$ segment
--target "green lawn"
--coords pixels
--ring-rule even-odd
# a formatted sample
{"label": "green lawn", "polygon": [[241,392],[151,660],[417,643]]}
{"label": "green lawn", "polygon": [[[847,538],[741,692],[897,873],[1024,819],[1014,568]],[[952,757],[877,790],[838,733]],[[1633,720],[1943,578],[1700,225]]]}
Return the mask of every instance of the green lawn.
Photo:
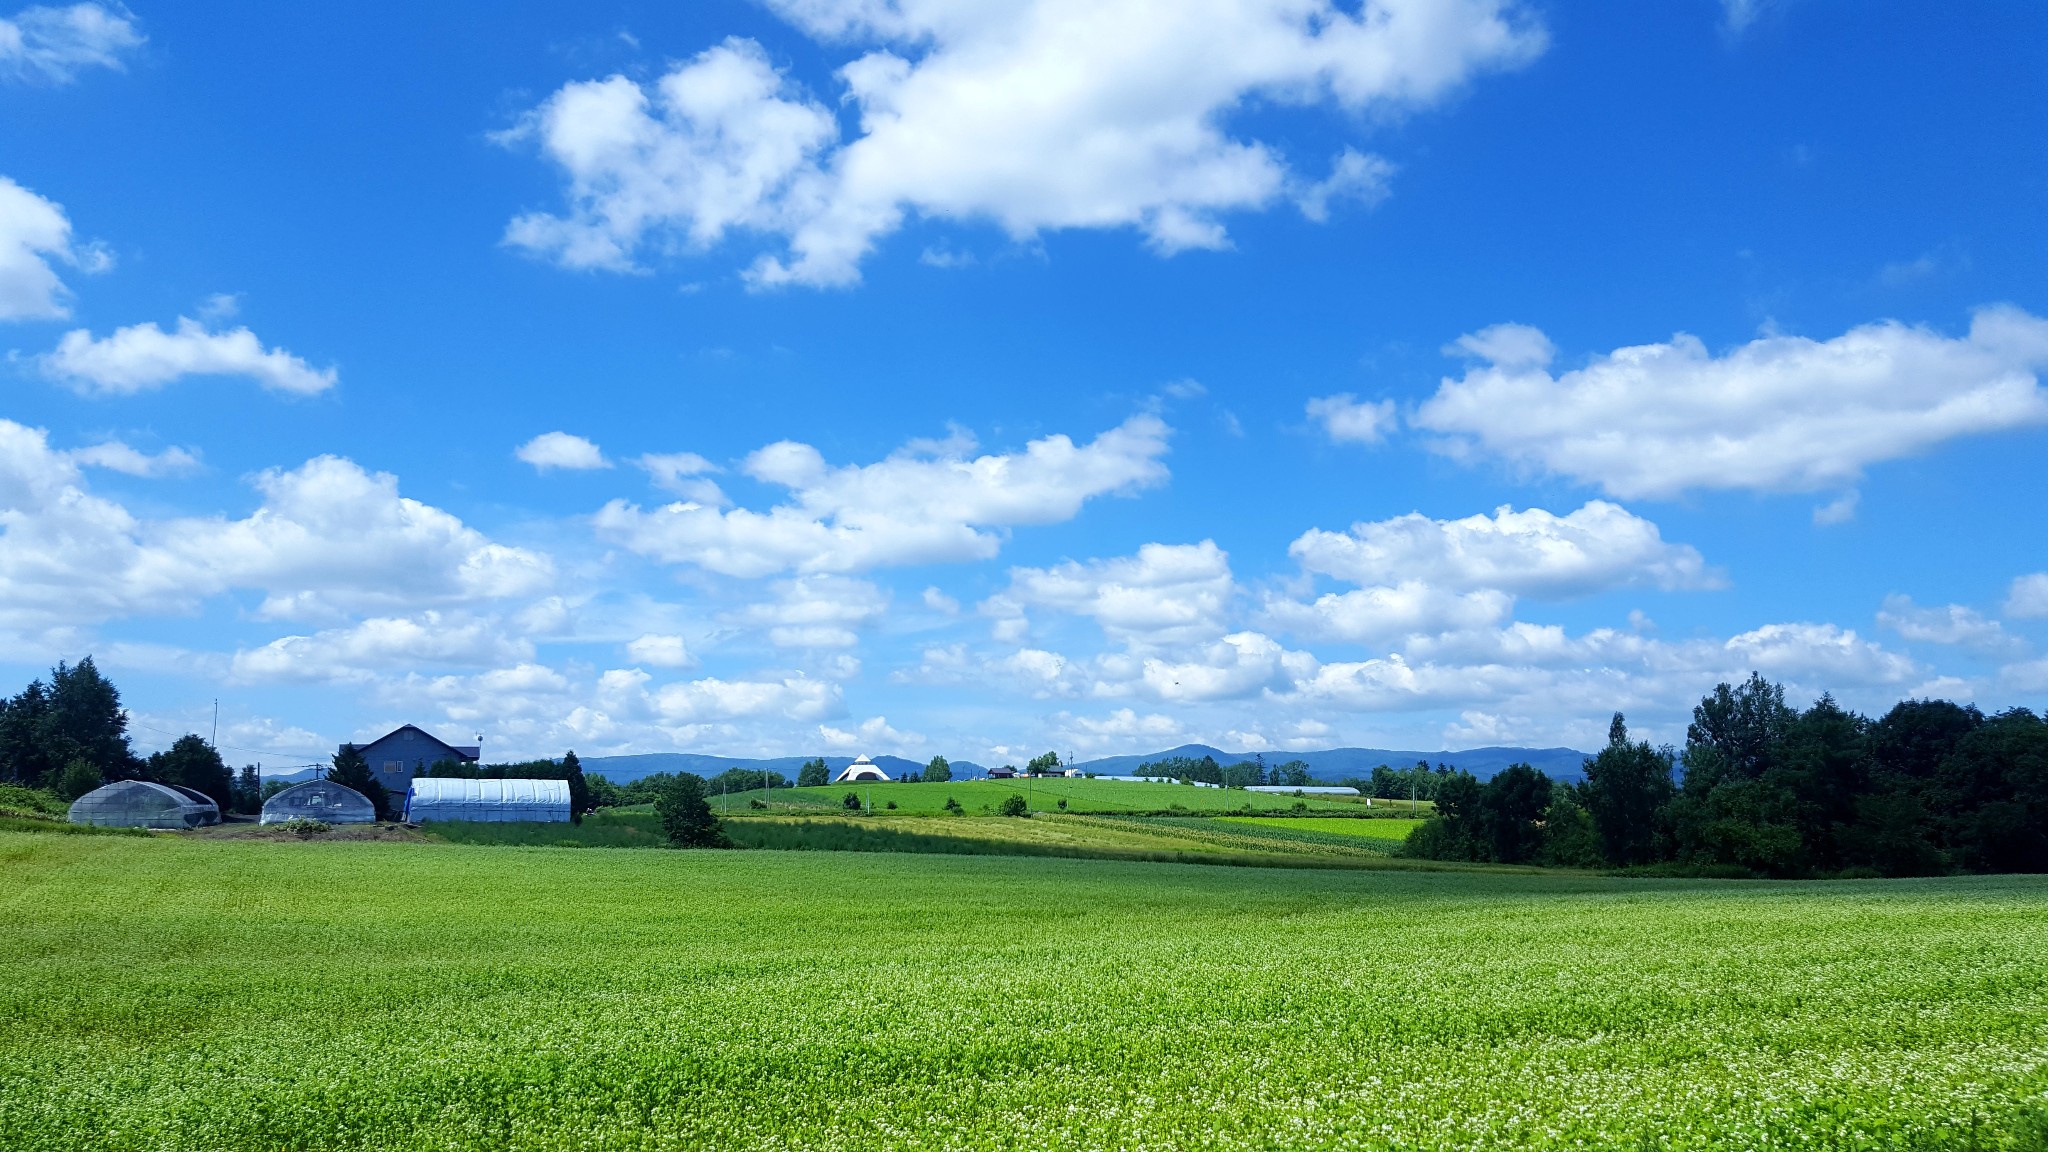
{"label": "green lawn", "polygon": [[1311,870],[867,853],[613,851],[0,834],[0,1146],[9,1149],[866,1149],[2043,1148],[2048,1126],[2048,879],[2015,877],[1820,883],[1645,881],[1586,876]]}
{"label": "green lawn", "polygon": [[1216,818],[1225,823],[1249,825],[1290,831],[1313,832],[1331,835],[1357,837],[1398,843],[1405,841],[1411,832],[1424,821],[1415,819],[1376,819],[1366,820],[1330,817],[1262,817],[1225,816]]}
{"label": "green lawn", "polygon": [[[1141,783],[1081,778],[1048,777],[1032,781],[964,781],[940,783],[849,784],[750,792],[710,798],[714,808],[723,811],[749,810],[749,801],[764,800],[783,810],[844,810],[844,797],[851,791],[880,811],[891,801],[905,814],[940,814],[949,796],[970,813],[992,812],[1011,794],[1027,795],[1033,810],[1057,810],[1058,800],[1066,799],[1068,811],[1086,813],[1126,813],[1164,811],[1176,806],[1192,812],[1222,812],[1248,808],[1254,811],[1287,811],[1299,803],[1310,810],[1350,812],[1367,810],[1363,798],[1300,797],[1162,783]],[[1384,800],[1369,809],[1376,813],[1386,809]]]}

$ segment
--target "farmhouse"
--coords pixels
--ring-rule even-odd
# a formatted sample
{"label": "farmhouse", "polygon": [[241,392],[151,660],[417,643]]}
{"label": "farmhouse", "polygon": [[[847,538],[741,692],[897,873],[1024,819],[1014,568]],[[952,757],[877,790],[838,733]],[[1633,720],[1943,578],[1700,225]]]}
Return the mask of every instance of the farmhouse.
{"label": "farmhouse", "polygon": [[368,744],[341,744],[339,751],[344,753],[352,749],[361,753],[378,782],[394,796],[404,796],[415,777],[423,774],[430,765],[442,760],[477,762],[480,757],[480,746],[455,746],[444,742],[414,725],[406,724]]}
{"label": "farmhouse", "polygon": [[872,762],[868,756],[862,755],[855,760],[834,779],[834,783],[857,782],[886,782],[891,779],[885,772]]}

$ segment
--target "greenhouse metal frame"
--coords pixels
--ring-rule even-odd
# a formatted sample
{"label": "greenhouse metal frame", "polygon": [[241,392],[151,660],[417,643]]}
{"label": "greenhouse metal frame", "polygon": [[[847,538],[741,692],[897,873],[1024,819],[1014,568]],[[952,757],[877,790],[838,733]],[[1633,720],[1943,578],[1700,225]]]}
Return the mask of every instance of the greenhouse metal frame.
{"label": "greenhouse metal frame", "polygon": [[293,819],[313,820],[328,824],[355,824],[374,823],[377,815],[375,805],[362,793],[338,783],[322,779],[299,784],[281,790],[264,802],[259,818],[261,824],[269,825]]}
{"label": "greenhouse metal frame", "polygon": [[73,824],[179,830],[219,824],[221,817],[218,807],[202,794],[192,790],[142,780],[122,780],[105,785],[80,797],[70,805],[68,819]]}

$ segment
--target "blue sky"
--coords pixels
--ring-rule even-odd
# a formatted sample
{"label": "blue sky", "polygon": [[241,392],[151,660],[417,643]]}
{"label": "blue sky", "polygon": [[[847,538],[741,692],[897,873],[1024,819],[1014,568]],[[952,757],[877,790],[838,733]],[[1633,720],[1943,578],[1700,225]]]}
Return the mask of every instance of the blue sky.
{"label": "blue sky", "polygon": [[1122,754],[1199,740],[1234,748],[1596,744],[1617,707],[1651,737],[1675,740],[1700,693],[1750,670],[1872,710],[1910,694],[2039,707],[2048,688],[2048,479],[2048,12],[2033,4],[1682,3],[1643,5],[1215,0],[1202,10],[1150,0],[773,0],[760,3],[299,7],[231,3],[31,8],[0,16],[0,637],[11,682],[91,652],[123,687],[144,749],[220,716],[229,759],[292,764],[408,720],[508,755],[672,750],[1018,758],[1043,750]]}

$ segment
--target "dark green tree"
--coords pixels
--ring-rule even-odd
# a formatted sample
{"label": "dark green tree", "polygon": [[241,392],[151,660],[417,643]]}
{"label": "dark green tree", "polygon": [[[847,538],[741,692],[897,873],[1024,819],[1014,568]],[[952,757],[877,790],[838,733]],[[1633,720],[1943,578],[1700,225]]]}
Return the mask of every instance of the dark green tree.
{"label": "dark green tree", "polygon": [[922,777],[923,782],[949,782],[953,779],[949,761],[942,755],[936,755],[928,762],[923,770]]}
{"label": "dark green tree", "polygon": [[579,760],[573,750],[568,750],[559,765],[570,790],[572,823],[581,824],[584,813],[593,807],[590,789]]}
{"label": "dark green tree", "polygon": [[99,673],[91,656],[84,657],[73,667],[60,663],[52,672],[48,697],[49,709],[44,719],[45,747],[74,750],[110,778],[132,775],[139,765],[130,748],[125,715],[117,688]]}
{"label": "dark green tree", "polygon": [[178,737],[170,749],[152,754],[147,761],[148,773],[160,782],[178,785],[198,791],[207,796],[224,812],[235,810],[233,775],[215,749],[203,739],[193,734]]}
{"label": "dark green tree", "polygon": [[829,782],[829,769],[823,758],[815,758],[804,763],[799,772],[797,787],[816,787],[823,786]]}
{"label": "dark green tree", "polygon": [[1646,742],[1630,743],[1623,714],[1616,712],[1612,718],[1607,747],[1585,762],[1586,783],[1577,799],[1596,829],[1606,862],[1617,867],[1652,863],[1661,857],[1659,814],[1674,794],[1672,753],[1654,748]]}
{"label": "dark green tree", "polygon": [[1006,816],[1019,817],[1028,815],[1028,803],[1024,794],[1013,792],[1000,802],[998,809],[999,814]]}
{"label": "dark green tree", "polygon": [[1549,778],[1528,764],[1514,764],[1499,772],[1483,786],[1479,801],[1480,838],[1488,858],[1496,862],[1513,864],[1536,862],[1540,857],[1543,845],[1543,821],[1551,805],[1553,785]]}
{"label": "dark green tree", "polygon": [[325,779],[352,789],[364,795],[375,807],[379,819],[386,820],[396,818],[392,808],[392,799],[387,789],[378,781],[359,748],[353,745],[347,745],[333,756],[331,767],[325,772]]}
{"label": "dark green tree", "polygon": [[685,848],[725,848],[731,846],[722,825],[709,807],[702,779],[690,773],[678,773],[668,782],[655,801],[656,812],[671,846]]}
{"label": "dark green tree", "polygon": [[1060,770],[1061,762],[1057,752],[1047,752],[1028,761],[1026,767],[1026,772],[1031,775],[1055,774]]}
{"label": "dark green tree", "polygon": [[234,811],[245,814],[258,814],[263,800],[260,769],[254,764],[247,764],[240,769],[234,785]]}

